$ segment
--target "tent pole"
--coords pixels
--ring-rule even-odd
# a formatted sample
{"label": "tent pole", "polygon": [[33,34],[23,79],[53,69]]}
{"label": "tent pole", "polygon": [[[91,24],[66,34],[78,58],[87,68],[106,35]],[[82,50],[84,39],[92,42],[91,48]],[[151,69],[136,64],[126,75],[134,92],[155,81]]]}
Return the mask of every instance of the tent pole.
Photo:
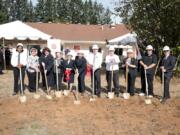
{"label": "tent pole", "polygon": [[4,64],[4,69],[6,72],[6,63],[5,50],[5,39],[3,37],[3,52]]}

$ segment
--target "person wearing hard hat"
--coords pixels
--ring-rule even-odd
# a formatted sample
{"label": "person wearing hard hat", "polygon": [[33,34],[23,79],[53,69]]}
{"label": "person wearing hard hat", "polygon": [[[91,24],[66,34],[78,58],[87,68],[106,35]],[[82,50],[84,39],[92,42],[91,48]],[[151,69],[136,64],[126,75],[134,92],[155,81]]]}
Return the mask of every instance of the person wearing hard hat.
{"label": "person wearing hard hat", "polygon": [[160,63],[161,74],[163,71],[164,73],[164,92],[163,99],[160,101],[164,102],[168,99],[170,98],[169,86],[171,78],[172,78],[173,74],[173,70],[175,66],[176,60],[176,58],[170,54],[170,50],[169,46],[164,46],[163,50],[164,54],[164,55],[161,60]]}
{"label": "person wearing hard hat", "polygon": [[[120,91],[119,78],[119,65],[120,61],[119,57],[115,54],[114,55],[115,49],[113,46],[110,46],[108,52],[109,50],[109,54],[108,54],[105,59],[106,67],[106,77],[108,85],[108,89],[110,93],[112,87],[111,84],[112,84],[111,82],[113,81],[115,92],[115,94],[118,98],[119,96]],[[112,76],[112,72],[113,74],[113,79]]]}
{"label": "person wearing hard hat", "polygon": [[[54,68],[54,76],[55,80],[56,80],[55,82],[57,83],[57,81],[59,82],[58,83],[58,84],[55,85],[60,85],[58,86],[59,90],[57,91],[61,91],[62,89],[62,81],[64,73],[64,66],[63,65],[64,61],[63,56],[63,52],[59,51],[55,53]],[[57,79],[56,74],[58,75],[58,81]]]}
{"label": "person wearing hard hat", "polygon": [[30,92],[35,92],[36,90],[36,76],[37,74],[35,73],[39,72],[39,57],[37,56],[38,50],[35,48],[31,48],[30,53],[30,55],[27,60],[27,64],[26,68],[28,79],[28,88]]}
{"label": "person wearing hard hat", "polygon": [[14,82],[14,90],[13,95],[15,95],[19,92],[18,87],[18,82],[20,81],[18,81],[20,78],[20,68],[21,70],[22,79],[21,82],[22,80],[23,92],[25,88],[24,86],[24,82],[25,72],[27,61],[27,56],[23,49],[23,45],[22,43],[18,43],[16,49],[17,50],[13,52],[11,59],[11,65],[13,66]]}
{"label": "person wearing hard hat", "polygon": [[[146,92],[146,86],[148,89],[148,94],[150,98],[152,98],[154,93],[153,92],[153,82],[155,70],[155,67],[157,63],[157,56],[153,53],[153,49],[152,45],[148,45],[146,48],[146,53],[143,55],[141,61],[140,59],[141,71],[141,85],[142,85],[141,89],[141,93],[138,95],[143,96],[144,96]],[[145,81],[145,71],[146,69],[147,82],[148,86],[144,85],[146,84]]]}
{"label": "person wearing hard hat", "polygon": [[67,90],[71,90],[72,86],[71,84],[74,83],[74,79],[75,69],[75,61],[72,59],[74,54],[73,54],[71,51],[67,53],[67,59],[63,62],[63,66],[65,70],[64,71],[64,82],[66,82],[68,87]]}
{"label": "person wearing hard hat", "polygon": [[[45,47],[42,52],[42,54],[39,59],[41,73],[42,77],[42,81],[43,87],[47,87],[45,86],[47,85],[49,89],[49,93],[51,90],[53,86],[54,88],[54,72],[53,74],[54,66],[54,59],[51,53],[51,50],[47,47]],[[47,77],[47,83],[46,85],[45,77]],[[44,70],[45,67],[45,72]]]}
{"label": "person wearing hard hat", "polygon": [[124,68],[126,74],[127,71],[128,79],[126,77],[127,81],[127,86],[128,84],[127,88],[127,92],[132,96],[134,96],[135,92],[134,90],[135,88],[135,80],[137,75],[138,61],[138,60],[134,58],[134,54],[132,53],[134,53],[132,49],[128,49],[127,52],[127,58],[124,59],[122,67]]}
{"label": "person wearing hard hat", "polygon": [[[93,77],[93,72],[94,72],[94,85],[95,94],[99,97],[101,96],[101,81],[100,74],[100,70],[102,63],[103,59],[102,58],[102,53],[101,55],[98,51],[99,49],[98,45],[94,44],[92,47],[93,52],[94,53],[90,54],[88,61],[88,64],[91,66],[92,70],[91,74],[91,78]],[[90,81],[92,82],[91,84],[93,84],[93,83],[92,81]],[[93,79],[91,79],[92,80],[93,80]]]}
{"label": "person wearing hard hat", "polygon": [[79,73],[78,80],[78,89],[81,94],[84,95],[85,89],[85,82],[86,68],[87,62],[84,56],[84,51],[83,53],[80,49],[77,53],[77,56],[75,60],[75,65],[78,70],[78,75]]}

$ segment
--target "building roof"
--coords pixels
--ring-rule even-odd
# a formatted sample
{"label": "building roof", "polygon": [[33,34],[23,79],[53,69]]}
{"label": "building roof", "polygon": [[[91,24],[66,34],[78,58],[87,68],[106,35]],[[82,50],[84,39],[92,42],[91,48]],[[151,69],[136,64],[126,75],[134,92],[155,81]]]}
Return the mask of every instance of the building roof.
{"label": "building roof", "polygon": [[74,24],[70,24],[52,23],[25,23],[33,27],[38,29],[43,32],[53,36],[55,38],[57,38],[66,41],[101,41],[110,40],[119,37],[128,33],[130,33],[130,30],[127,29],[124,24],[114,25],[90,25]]}

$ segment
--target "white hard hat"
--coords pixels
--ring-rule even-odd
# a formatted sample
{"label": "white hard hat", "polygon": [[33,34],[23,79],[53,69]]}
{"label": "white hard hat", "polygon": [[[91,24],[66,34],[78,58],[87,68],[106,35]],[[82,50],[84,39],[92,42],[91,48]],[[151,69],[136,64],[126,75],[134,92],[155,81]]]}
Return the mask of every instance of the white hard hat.
{"label": "white hard hat", "polygon": [[114,51],[115,49],[115,47],[114,46],[110,46],[109,49],[109,51]]}
{"label": "white hard hat", "polygon": [[163,51],[169,51],[170,50],[169,46],[164,46],[163,49]]}
{"label": "white hard hat", "polygon": [[95,50],[99,49],[98,45],[94,44],[92,47],[92,49],[97,49]]}
{"label": "white hard hat", "polygon": [[68,52],[67,55],[68,56],[73,56],[73,53],[72,52]]}
{"label": "white hard hat", "polygon": [[23,48],[23,44],[22,43],[18,43],[17,46],[18,48],[18,46],[22,46]]}
{"label": "white hard hat", "polygon": [[128,53],[133,53],[133,50],[132,49],[128,49],[127,52]]}
{"label": "white hard hat", "polygon": [[148,45],[146,48],[146,50],[153,50],[153,49],[152,45]]}

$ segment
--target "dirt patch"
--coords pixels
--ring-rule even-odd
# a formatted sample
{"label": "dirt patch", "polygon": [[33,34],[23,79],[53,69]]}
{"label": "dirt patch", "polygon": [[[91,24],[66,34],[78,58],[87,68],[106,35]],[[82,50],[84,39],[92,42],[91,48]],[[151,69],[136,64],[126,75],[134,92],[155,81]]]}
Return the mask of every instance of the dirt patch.
{"label": "dirt patch", "polygon": [[[87,94],[85,97],[80,97],[81,101],[81,105],[73,105],[74,98],[72,93],[67,97],[62,97],[59,99],[53,99],[52,101],[48,101],[43,94],[39,100],[35,100],[32,95],[26,92],[28,100],[26,104],[20,104],[17,97],[11,97],[12,89],[12,74],[10,71],[8,74],[1,76],[0,81],[0,135],[180,135],[180,99],[176,98],[173,98],[165,104],[161,104],[157,98],[153,98],[153,105],[144,105],[144,99],[136,95],[129,100],[123,100],[121,97],[110,100],[104,97],[93,102],[89,102],[89,98]],[[155,90],[157,94],[162,92],[160,91],[161,86],[159,82],[155,80]],[[179,83],[176,79],[176,82],[172,82],[173,84],[171,88],[179,90]],[[136,84],[137,91],[140,88],[139,81],[141,80],[137,79]],[[104,89],[106,86],[105,78],[103,75],[102,80]],[[123,78],[120,81],[123,89],[124,83]],[[86,84],[89,85],[89,79]]]}

